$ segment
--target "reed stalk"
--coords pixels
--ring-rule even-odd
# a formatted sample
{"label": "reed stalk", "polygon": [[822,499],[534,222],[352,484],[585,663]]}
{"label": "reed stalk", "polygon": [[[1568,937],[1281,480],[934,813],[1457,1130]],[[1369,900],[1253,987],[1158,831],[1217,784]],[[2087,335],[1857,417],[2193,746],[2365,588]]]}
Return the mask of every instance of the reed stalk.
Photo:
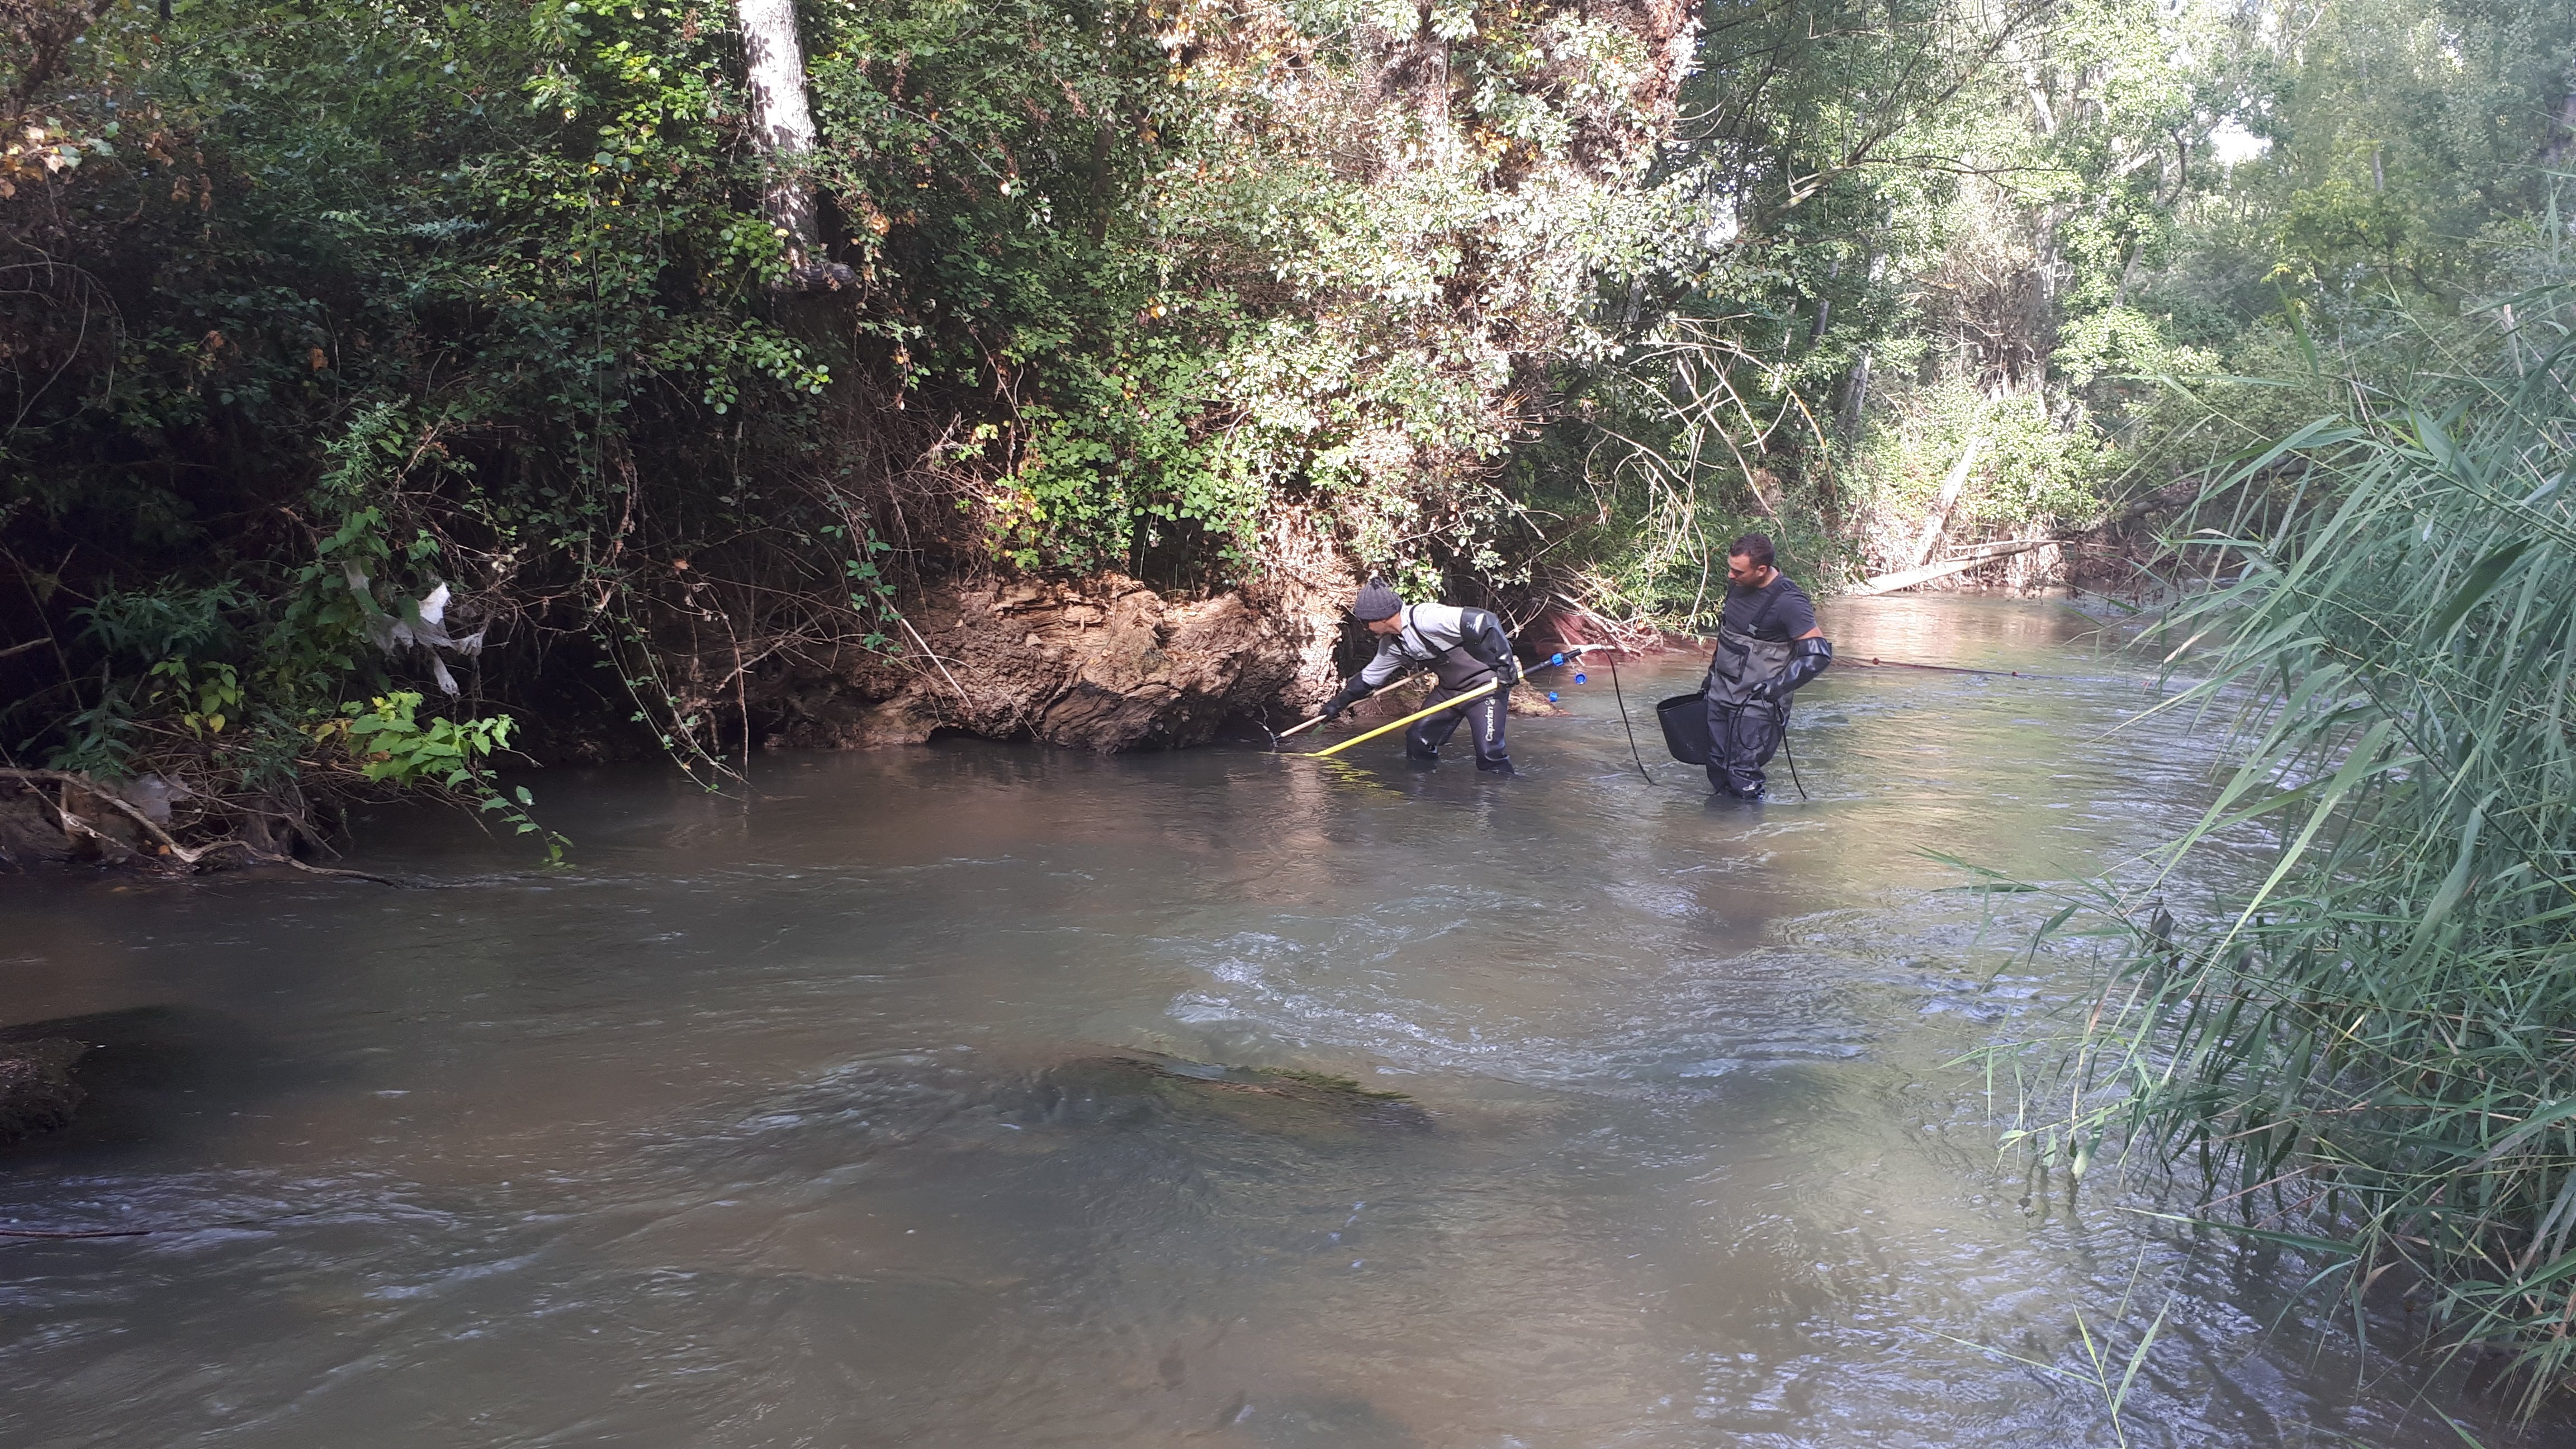
{"label": "reed stalk", "polygon": [[[2225,552],[2217,583],[2173,609],[2163,642],[2200,674],[2161,707],[2233,720],[2216,800],[2162,855],[2154,885],[2068,900],[2041,935],[2100,930],[2117,940],[2117,971],[2055,1060],[2044,1114],[2031,1098],[2012,1136],[2080,1177],[2103,1150],[2201,1186],[2195,1216],[2306,1253],[2364,1326],[2394,1302],[2424,1313],[2444,1348],[2502,1360],[2528,1412],[2576,1382],[2576,700],[2575,315],[2567,293],[2545,289],[2511,299],[2519,321],[2479,368],[2397,398],[2356,386],[2354,408],[2283,437],[2212,481],[2184,546]],[[2178,924],[2159,904],[2207,877],[2214,845],[2258,841],[2260,863],[2210,909]]]}

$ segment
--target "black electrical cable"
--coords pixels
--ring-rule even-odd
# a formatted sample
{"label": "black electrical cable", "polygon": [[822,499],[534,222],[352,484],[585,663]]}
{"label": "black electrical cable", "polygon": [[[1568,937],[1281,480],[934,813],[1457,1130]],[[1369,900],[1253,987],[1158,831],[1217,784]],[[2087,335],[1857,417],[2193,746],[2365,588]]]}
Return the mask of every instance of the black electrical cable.
{"label": "black electrical cable", "polygon": [[1644,765],[1634,737],[1633,728],[1624,704],[1624,695],[1621,689],[1616,663],[1617,650],[1614,646],[1610,654],[1611,671],[1613,675],[1614,693],[1632,752],[1632,757],[1643,776],[1650,785],[1655,783],[1651,774]]}
{"label": "black electrical cable", "polygon": [[1788,730],[1788,701],[1775,701],[1775,707],[1778,711],[1781,730],[1781,748],[1802,801],[1810,799],[1799,776],[1794,757],[1794,751],[1790,744]]}

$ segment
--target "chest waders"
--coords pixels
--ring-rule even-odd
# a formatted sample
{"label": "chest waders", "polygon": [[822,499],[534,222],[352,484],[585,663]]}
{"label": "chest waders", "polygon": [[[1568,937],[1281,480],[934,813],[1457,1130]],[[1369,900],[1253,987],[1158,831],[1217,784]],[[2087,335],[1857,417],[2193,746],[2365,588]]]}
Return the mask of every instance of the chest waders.
{"label": "chest waders", "polygon": [[[1441,712],[1416,722],[1404,733],[1407,760],[1430,763],[1463,721],[1468,726],[1478,769],[1490,772],[1512,773],[1505,742],[1509,685],[1491,691],[1463,708]],[[1413,630],[1408,610],[1405,629],[1399,637],[1405,655],[1431,668],[1436,683],[1424,705],[1435,706],[1494,680],[1494,669],[1458,644],[1436,651]]]}
{"label": "chest waders", "polygon": [[[1709,744],[1705,764],[1713,789],[1742,800],[1759,798],[1765,786],[1764,768],[1784,739],[1789,701],[1757,698],[1753,689],[1782,675],[1790,664],[1791,641],[1768,641],[1722,625],[1703,690]],[[1751,624],[1757,631],[1767,619],[1772,601],[1768,601]]]}

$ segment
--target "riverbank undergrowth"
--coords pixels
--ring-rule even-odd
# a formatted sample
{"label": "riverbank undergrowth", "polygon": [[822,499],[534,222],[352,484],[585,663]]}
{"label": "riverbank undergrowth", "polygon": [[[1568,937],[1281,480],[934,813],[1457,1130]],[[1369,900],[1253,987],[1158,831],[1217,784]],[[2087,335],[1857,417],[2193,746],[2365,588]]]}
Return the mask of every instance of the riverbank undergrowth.
{"label": "riverbank undergrowth", "polygon": [[[2181,604],[2155,633],[2196,676],[2161,706],[2233,720],[2231,761],[2207,813],[2165,853],[2154,886],[2070,899],[2044,932],[2101,931],[2122,963],[2029,1102],[2014,1139],[2081,1177],[2105,1154],[2202,1184],[2198,1216],[2307,1255],[2364,1328],[2391,1305],[2425,1313],[2445,1351],[2502,1358],[2530,1409],[2576,1382],[2576,831],[2576,509],[2570,502],[2576,351],[2567,287],[2555,281],[2489,307],[2482,344],[2395,395],[2353,379],[2351,409],[2296,429],[2212,484],[2178,546],[2223,552],[2232,579]],[[2264,841],[2257,878],[2215,892],[2205,909],[2169,910],[2220,839]]]}

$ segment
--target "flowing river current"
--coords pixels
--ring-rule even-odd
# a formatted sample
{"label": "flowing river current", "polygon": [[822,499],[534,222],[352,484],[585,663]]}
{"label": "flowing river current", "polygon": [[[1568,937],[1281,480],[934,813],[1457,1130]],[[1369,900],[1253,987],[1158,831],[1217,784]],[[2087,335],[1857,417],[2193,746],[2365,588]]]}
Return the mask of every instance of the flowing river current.
{"label": "flowing river current", "polygon": [[[2021,955],[1934,851],[2032,879],[2079,879],[2171,838],[2208,798],[2209,725],[2156,715],[2148,670],[2089,641],[2093,623],[2060,603],[1931,598],[1841,602],[1826,612],[1845,662],[1801,695],[1775,804],[1712,806],[1698,772],[1660,757],[1652,701],[1694,687],[1701,661],[1675,657],[1620,670],[1653,784],[1632,766],[1607,672],[1541,671],[1572,715],[1512,722],[1518,779],[1405,769],[1391,737],[1326,763],[1237,746],[1103,758],[961,739],[910,750],[759,759],[751,798],[705,795],[648,768],[534,776],[544,818],[576,841],[571,866],[550,875],[442,815],[382,814],[352,863],[436,884],[412,890],[307,878],[0,877],[0,1027],[60,1019],[93,1042],[90,1106],[71,1129],[0,1153],[0,1230],[153,1229],[133,1238],[0,1238],[0,1445],[55,1446],[1448,1446],[2418,1445],[2455,1442],[2437,1410],[2506,1441],[2491,1408],[2354,1339],[2293,1289],[2307,1266],[2142,1215],[2114,1183],[2036,1191],[1994,1141],[2013,1094],[1955,1059],[1982,1044],[2048,1031],[2097,981],[2081,953]],[[2051,676],[2016,678],[1856,665],[1869,656]],[[2108,1388],[2087,1382],[2086,1329],[2106,1355]],[[2162,1314],[2117,1414],[2109,1396]]]}

